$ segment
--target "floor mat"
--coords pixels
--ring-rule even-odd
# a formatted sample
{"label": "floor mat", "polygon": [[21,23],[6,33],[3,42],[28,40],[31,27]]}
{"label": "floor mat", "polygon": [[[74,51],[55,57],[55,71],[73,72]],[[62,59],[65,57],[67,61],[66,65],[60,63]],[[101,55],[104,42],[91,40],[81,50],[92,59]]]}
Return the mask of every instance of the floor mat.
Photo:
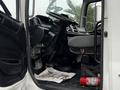
{"label": "floor mat", "polygon": [[69,80],[63,81],[63,82],[58,84],[58,83],[51,82],[45,81],[40,81],[39,79],[39,82],[43,89],[44,88],[46,90],[98,90],[98,88],[94,87],[84,87],[80,86],[79,80],[80,78],[80,74],[81,76],[80,70],[75,70],[77,71],[73,71],[77,74],[74,76],[75,77]]}

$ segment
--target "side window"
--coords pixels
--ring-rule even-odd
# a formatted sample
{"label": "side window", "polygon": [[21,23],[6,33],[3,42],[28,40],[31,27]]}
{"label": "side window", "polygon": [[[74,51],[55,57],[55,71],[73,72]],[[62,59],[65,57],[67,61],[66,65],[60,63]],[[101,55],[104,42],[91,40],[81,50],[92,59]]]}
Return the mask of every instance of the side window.
{"label": "side window", "polygon": [[35,4],[35,0],[29,0],[29,17],[33,17],[34,15]]}
{"label": "side window", "polygon": [[97,2],[99,3],[93,3],[89,4],[87,12],[86,23],[86,29],[88,32],[92,32],[94,30],[94,26],[97,21],[101,20],[101,2]]}
{"label": "side window", "polygon": [[[16,0],[3,0],[3,1],[12,15],[13,18],[16,18]],[[0,10],[4,12],[4,11],[1,6],[0,4]]]}

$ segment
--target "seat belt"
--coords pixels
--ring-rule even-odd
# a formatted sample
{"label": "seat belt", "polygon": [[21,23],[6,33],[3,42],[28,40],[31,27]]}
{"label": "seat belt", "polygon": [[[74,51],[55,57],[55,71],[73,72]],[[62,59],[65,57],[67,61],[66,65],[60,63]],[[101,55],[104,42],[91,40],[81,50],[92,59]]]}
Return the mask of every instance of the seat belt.
{"label": "seat belt", "polygon": [[0,0],[0,4],[3,9],[8,16],[12,16],[10,12],[2,0]]}

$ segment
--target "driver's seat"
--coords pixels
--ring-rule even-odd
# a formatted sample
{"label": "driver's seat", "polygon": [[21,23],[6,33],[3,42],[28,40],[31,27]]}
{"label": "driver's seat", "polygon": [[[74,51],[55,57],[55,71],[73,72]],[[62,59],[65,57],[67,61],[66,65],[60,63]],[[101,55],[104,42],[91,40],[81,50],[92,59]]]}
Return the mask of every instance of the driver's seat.
{"label": "driver's seat", "polygon": [[[84,36],[79,36],[69,37],[68,40],[68,44],[70,48],[70,50],[71,52],[77,54],[82,54],[83,51],[80,50],[84,50],[83,49],[87,51],[87,52],[85,53],[90,53],[91,50],[89,49],[93,49],[95,45],[94,44],[94,35],[86,35]],[[97,46],[100,46],[100,39],[101,39],[99,34],[97,37]],[[89,51],[89,52],[88,52],[88,51]]]}
{"label": "driver's seat", "polygon": [[101,31],[101,21],[100,21],[98,22],[97,22],[94,29],[93,34],[91,33],[77,36],[71,37],[68,38],[68,44],[71,52],[77,54],[83,55],[84,54],[93,54],[94,55],[94,59],[97,60],[97,55],[98,51],[97,53],[98,49],[99,51],[101,50],[97,48],[100,47],[101,43],[101,32],[100,35],[97,31],[100,29]]}

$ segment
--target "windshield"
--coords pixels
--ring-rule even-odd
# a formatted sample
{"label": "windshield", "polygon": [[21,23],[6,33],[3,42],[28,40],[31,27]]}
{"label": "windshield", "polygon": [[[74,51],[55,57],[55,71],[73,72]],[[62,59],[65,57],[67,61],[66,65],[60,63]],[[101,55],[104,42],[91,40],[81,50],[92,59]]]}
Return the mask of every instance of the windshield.
{"label": "windshield", "polygon": [[80,13],[82,4],[82,0],[35,0],[35,11],[34,15],[42,15],[47,16],[46,12],[52,12],[61,14],[65,14],[69,16],[68,17],[77,22],[79,22],[80,18]]}

